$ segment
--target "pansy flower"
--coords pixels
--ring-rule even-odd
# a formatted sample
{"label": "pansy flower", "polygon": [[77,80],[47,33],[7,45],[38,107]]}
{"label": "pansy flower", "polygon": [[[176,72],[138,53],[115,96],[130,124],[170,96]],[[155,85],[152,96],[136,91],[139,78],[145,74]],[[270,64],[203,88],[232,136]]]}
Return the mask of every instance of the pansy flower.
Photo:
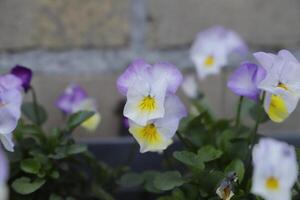
{"label": "pansy flower", "polygon": [[88,96],[85,90],[78,85],[74,84],[70,84],[65,90],[61,96],[57,99],[56,103],[56,107],[58,108],[66,114],[71,114],[80,111],[92,111],[96,113],[91,117],[82,123],[81,126],[90,131],[95,131],[98,126],[101,120],[101,116],[97,109],[97,107],[95,101]]}
{"label": "pansy flower", "polygon": [[262,66],[267,72],[266,78],[260,82],[258,87],[263,90],[267,92],[266,99],[264,103],[264,107],[271,120],[275,122],[281,122],[285,120],[295,109],[298,103],[300,96],[300,64],[297,60],[289,51],[285,50],[281,50],[277,55],[269,53],[260,52],[254,53],[254,56]]}
{"label": "pansy flower", "polygon": [[9,151],[13,151],[14,145],[12,139],[12,133],[16,127],[21,116],[21,109],[22,101],[21,86],[22,84],[20,79],[13,75],[9,74],[0,76],[0,139],[5,148]]}
{"label": "pansy flower", "polygon": [[275,140],[275,139],[264,138],[259,141],[259,143],[253,147],[253,162],[254,168],[252,188],[252,193],[260,196],[267,200],[291,200],[291,190],[297,179],[298,175],[298,164],[297,164],[295,148],[289,144]]}
{"label": "pansy flower", "polygon": [[240,96],[244,96],[250,99],[257,101],[260,93],[260,89],[258,89],[258,84],[264,79],[266,75],[266,70],[265,72],[264,68],[260,67],[255,64],[248,62],[244,62],[233,72],[229,79],[227,83],[227,86],[231,91]]}
{"label": "pansy flower", "polygon": [[166,111],[164,117],[148,121],[146,125],[140,125],[131,120],[129,122],[130,127],[129,131],[137,141],[140,146],[140,152],[142,153],[150,151],[153,152],[160,152],[164,150],[172,143],[172,139],[178,127],[181,118],[187,114],[184,106],[180,100],[176,95],[168,95],[165,102],[165,109]]}
{"label": "pansy flower", "polygon": [[166,95],[175,93],[182,81],[182,76],[179,70],[175,69],[177,68],[171,64],[167,63],[159,63],[151,65],[142,60],[137,60],[132,63],[118,79],[117,84],[118,89],[121,94],[127,97],[127,101],[125,105],[124,112],[124,116],[138,124],[144,126],[150,120],[163,117],[165,113],[165,109],[164,107]]}
{"label": "pansy flower", "polygon": [[233,31],[220,26],[216,26],[199,33],[194,42],[191,48],[190,54],[191,58],[195,65],[199,77],[204,78],[211,74],[215,74],[219,73],[220,69],[228,64],[228,59],[231,54],[235,52],[239,53],[244,55],[247,51],[247,47],[244,42],[241,38],[237,33]]}
{"label": "pansy flower", "polygon": [[28,68],[20,65],[16,65],[13,69],[12,67],[11,74],[12,74],[19,78],[21,80],[22,84],[22,86],[25,92],[27,92],[29,90],[31,82],[32,77],[32,73],[31,69]]}

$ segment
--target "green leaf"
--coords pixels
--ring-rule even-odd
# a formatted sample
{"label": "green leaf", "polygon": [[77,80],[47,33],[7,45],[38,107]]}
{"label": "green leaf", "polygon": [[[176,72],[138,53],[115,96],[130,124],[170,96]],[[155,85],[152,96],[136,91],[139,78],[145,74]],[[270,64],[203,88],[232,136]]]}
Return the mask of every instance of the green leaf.
{"label": "green leaf", "polygon": [[47,118],[47,114],[45,109],[40,105],[35,106],[34,104],[30,102],[27,102],[22,105],[22,112],[29,120],[35,124],[40,125],[41,125],[46,122]]}
{"label": "green leaf", "polygon": [[198,169],[203,170],[205,167],[203,162],[201,158],[197,155],[191,152],[185,151],[177,151],[173,153],[173,157],[177,159],[179,161],[189,166],[194,167]]}
{"label": "green leaf", "polygon": [[120,180],[119,183],[121,186],[126,187],[136,187],[140,185],[144,182],[144,177],[136,173],[128,173],[124,175],[123,175]]}
{"label": "green leaf", "polygon": [[64,199],[60,196],[55,194],[51,194],[50,198],[48,199],[51,200],[62,200]]}
{"label": "green leaf", "polygon": [[21,168],[24,172],[32,174],[38,174],[39,171],[41,167],[41,163],[39,162],[35,159],[29,158],[31,159],[26,159],[21,161]]}
{"label": "green leaf", "polygon": [[70,155],[79,154],[84,152],[87,151],[87,146],[85,145],[77,144],[73,144],[69,146],[68,146],[67,150],[67,154]]}
{"label": "green leaf", "polygon": [[178,171],[172,171],[163,173],[159,176],[157,176],[155,177],[153,182],[155,187],[160,190],[165,191],[171,190],[184,184],[185,182],[184,178],[181,175]]}
{"label": "green leaf", "polygon": [[225,168],[225,172],[227,173],[232,172],[236,172],[238,177],[238,181],[241,182],[243,180],[245,171],[244,163],[241,160],[237,159],[235,160],[234,160]]}
{"label": "green leaf", "polygon": [[82,123],[94,115],[94,112],[88,111],[81,111],[76,113],[75,113],[70,116],[67,123],[67,127],[69,131],[72,131]]}
{"label": "green leaf", "polygon": [[145,181],[144,186],[145,190],[152,193],[161,193],[162,191],[155,187],[154,182],[153,184],[155,177],[160,176],[160,173],[156,171],[150,171],[152,170],[148,171],[147,171],[142,174],[142,177],[143,175]]}
{"label": "green leaf", "polygon": [[46,180],[42,179],[36,179],[33,181],[26,177],[22,177],[17,179],[12,183],[12,187],[14,190],[15,191],[20,194],[25,195],[35,192],[37,190],[45,184]]}
{"label": "green leaf", "polygon": [[203,162],[207,162],[215,160],[221,157],[223,153],[221,150],[219,150],[212,146],[208,145],[206,146],[205,146],[200,149],[199,149],[197,154],[202,161]]}

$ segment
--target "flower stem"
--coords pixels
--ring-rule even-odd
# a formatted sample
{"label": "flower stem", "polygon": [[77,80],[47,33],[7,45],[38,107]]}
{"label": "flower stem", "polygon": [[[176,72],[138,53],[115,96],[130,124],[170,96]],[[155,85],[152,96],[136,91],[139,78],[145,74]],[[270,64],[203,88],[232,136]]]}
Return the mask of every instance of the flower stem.
{"label": "flower stem", "polygon": [[239,99],[238,107],[236,115],[235,126],[238,127],[240,123],[241,110],[244,98],[242,95]]}
{"label": "flower stem", "polygon": [[261,97],[260,101],[257,106],[257,117],[256,121],[252,135],[250,142],[250,156],[254,145],[257,134],[258,128],[261,121],[261,115],[260,110],[261,112],[260,106],[264,104],[263,103],[265,99],[265,92],[263,92],[262,99]]}
{"label": "flower stem", "polygon": [[38,103],[36,93],[34,88],[32,87],[30,87],[30,89],[32,96],[34,111],[34,112],[36,116],[37,123],[39,126],[41,122],[40,120],[38,108]]}
{"label": "flower stem", "polygon": [[194,150],[195,149],[196,149],[192,143],[181,135],[177,130],[176,133],[176,134],[179,139],[186,148]]}
{"label": "flower stem", "polygon": [[[249,144],[250,144],[249,150],[246,157],[246,166],[250,166],[251,164],[252,156],[252,152],[256,139],[258,128],[261,121],[261,117],[260,119],[261,114],[260,111],[261,111],[260,106],[264,104],[263,103],[265,98],[265,92],[263,92],[262,97],[258,103],[257,106],[257,117],[254,128],[253,129],[251,137],[250,135],[250,140]],[[251,173],[251,167],[247,167],[245,174],[246,177],[248,177]],[[244,184],[246,184],[246,180],[250,180],[246,178],[244,179]]]}

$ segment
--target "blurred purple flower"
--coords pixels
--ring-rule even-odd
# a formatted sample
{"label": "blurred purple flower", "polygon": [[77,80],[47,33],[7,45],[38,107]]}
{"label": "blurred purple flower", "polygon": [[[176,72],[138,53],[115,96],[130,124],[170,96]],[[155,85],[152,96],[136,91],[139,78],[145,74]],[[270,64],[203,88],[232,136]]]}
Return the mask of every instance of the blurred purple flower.
{"label": "blurred purple flower", "polygon": [[73,112],[75,107],[76,107],[80,104],[86,99],[88,98],[86,91],[78,85],[74,84],[73,84],[69,86],[68,86],[63,93],[57,100],[56,103],[56,107],[60,109],[62,111],[67,114],[69,114]]}
{"label": "blurred purple flower", "polygon": [[234,31],[221,26],[215,26],[210,28],[199,33],[196,38],[192,45],[190,52],[190,56],[196,67],[197,72],[199,77],[202,79],[209,75],[214,74],[218,74],[222,68],[228,64],[230,56],[236,53],[241,57],[243,57],[247,54],[248,50],[247,46],[241,37]]}
{"label": "blurred purple flower", "polygon": [[14,145],[12,139],[12,132],[16,127],[19,120],[21,116],[21,106],[22,102],[21,85],[22,85],[21,80],[17,77],[11,74],[9,74],[0,76],[0,139],[5,148],[9,151],[13,151]]}
{"label": "blurred purple flower", "polygon": [[249,62],[245,62],[240,65],[240,67],[235,70],[230,77],[227,83],[228,88],[233,92],[238,95],[247,97],[248,98],[257,101],[260,93],[260,90],[258,89],[258,85],[266,76],[266,72],[263,68],[258,66],[255,64]]}
{"label": "blurred purple flower", "polygon": [[31,69],[28,68],[23,66],[17,65],[13,68],[12,67],[11,74],[12,74],[18,77],[22,82],[22,87],[23,87],[25,92],[27,92],[29,90],[31,82],[32,77],[32,73]]}

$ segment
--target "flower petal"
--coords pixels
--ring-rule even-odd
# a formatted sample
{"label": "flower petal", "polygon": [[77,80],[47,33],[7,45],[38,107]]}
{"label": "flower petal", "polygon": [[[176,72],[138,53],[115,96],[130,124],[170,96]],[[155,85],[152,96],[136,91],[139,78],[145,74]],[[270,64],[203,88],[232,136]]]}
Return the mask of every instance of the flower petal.
{"label": "flower petal", "polygon": [[11,74],[15,75],[16,76],[20,79],[22,83],[22,86],[24,89],[26,93],[30,87],[32,76],[32,72],[29,68],[22,66],[18,65],[16,66],[11,70]]}
{"label": "flower petal", "polygon": [[230,77],[227,83],[227,87],[236,94],[241,96],[245,96],[253,100],[257,100],[259,95],[260,91],[257,87],[257,84],[265,78],[266,74],[265,70],[263,68],[259,67],[255,64],[247,62],[245,62],[240,65],[240,67],[235,70]]}
{"label": "flower petal", "polygon": [[[9,170],[9,166],[8,161],[5,154],[2,149],[1,147],[0,150],[0,186],[3,182],[4,183],[8,180]],[[0,193],[1,195],[1,191]]]}
{"label": "flower petal", "polygon": [[76,106],[77,106],[85,100],[88,96],[85,90],[78,85],[74,84],[70,84],[65,90],[61,96],[57,99],[55,103],[57,108],[58,108],[65,113],[69,114],[72,113]]}
{"label": "flower petal", "polygon": [[130,126],[129,131],[137,141],[139,143],[140,147],[140,152],[143,153],[150,151],[151,152],[159,152],[164,150],[172,143],[171,139],[166,137],[161,133],[159,131],[154,125],[150,124],[145,126],[141,126],[131,121],[130,122]]}
{"label": "flower petal", "polygon": [[288,61],[297,62],[295,63],[299,62],[293,54],[287,50],[283,49],[282,51],[281,49],[278,53],[279,56],[285,60]]}
{"label": "flower petal", "polygon": [[131,86],[135,83],[139,81],[141,82],[149,80],[148,75],[149,77],[149,74],[148,69],[152,67],[151,65],[147,64],[144,60],[140,59],[138,60],[136,60],[131,64],[129,66],[122,75],[118,78],[117,83],[117,87],[119,91],[122,95],[126,96],[128,89]]}
{"label": "flower petal", "polygon": [[8,133],[10,134],[0,134],[0,139],[3,145],[7,151],[13,152],[14,150],[14,145],[12,137],[12,133]]}
{"label": "flower petal", "polygon": [[[132,120],[138,124],[142,125],[146,125],[148,121],[156,118],[160,118],[164,116],[165,111],[164,107],[166,88],[160,87],[162,88],[155,88],[158,90],[154,90],[149,94],[145,93],[147,90],[147,85],[141,83],[137,85],[136,86],[129,89],[127,95],[127,101],[125,105],[124,112],[124,116]],[[151,98],[152,104],[151,102],[150,108],[145,107],[144,109],[143,104],[143,103],[148,97]]]}
{"label": "flower petal", "polygon": [[157,81],[159,80],[163,82],[167,85],[167,91],[171,93],[175,93],[182,82],[183,81],[183,77],[180,71],[173,65],[169,63],[157,63],[151,68],[151,72],[154,79]]}

